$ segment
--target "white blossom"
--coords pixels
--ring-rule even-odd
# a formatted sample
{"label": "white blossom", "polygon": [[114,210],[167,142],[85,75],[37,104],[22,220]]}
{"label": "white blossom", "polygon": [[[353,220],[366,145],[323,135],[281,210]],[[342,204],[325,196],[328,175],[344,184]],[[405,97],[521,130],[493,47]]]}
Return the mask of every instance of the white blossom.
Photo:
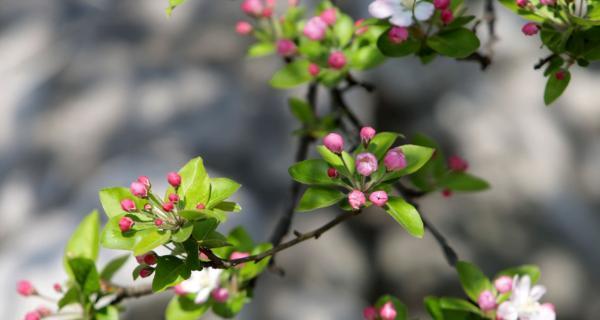
{"label": "white blossom", "polygon": [[413,17],[419,21],[424,21],[429,19],[433,14],[435,10],[434,5],[430,2],[419,0],[374,0],[369,6],[369,11],[372,16],[379,19],[388,19],[394,25],[401,27],[407,27],[412,25],[414,21]]}
{"label": "white blossom", "polygon": [[498,307],[497,314],[501,320],[555,320],[556,316],[553,308],[545,304],[540,304],[539,300],[545,294],[546,290],[545,286],[537,285],[531,287],[531,281],[530,276],[526,275],[522,277],[515,276],[513,282],[513,288],[512,293],[508,301],[504,302]]}

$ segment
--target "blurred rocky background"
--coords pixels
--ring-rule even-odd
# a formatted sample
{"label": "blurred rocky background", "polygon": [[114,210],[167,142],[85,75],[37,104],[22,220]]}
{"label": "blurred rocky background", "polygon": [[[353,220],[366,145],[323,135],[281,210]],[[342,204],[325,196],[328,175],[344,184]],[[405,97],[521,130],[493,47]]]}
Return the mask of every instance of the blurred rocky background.
{"label": "blurred rocky background", "polygon": [[[245,211],[228,222],[227,228],[243,223],[257,240],[266,240],[287,201],[289,180],[286,169],[292,162],[296,139],[289,134],[296,128],[285,101],[289,95],[303,95],[303,88],[291,92],[274,90],[266,84],[279,63],[278,58],[244,59],[244,51],[249,41],[234,34],[233,23],[242,17],[236,1],[190,0],[169,19],[163,14],[167,1],[131,0],[0,0],[0,246],[0,319],[19,319],[38,303],[18,297],[13,288],[18,279],[31,279],[41,291],[51,294],[51,284],[65,278],[60,265],[63,246],[79,220],[99,204],[96,193],[101,186],[125,185],[140,174],[147,174],[162,189],[165,173],[178,168],[190,158],[202,154],[212,175],[231,177],[245,185],[238,199]],[[422,202],[422,211],[444,232],[461,257],[476,262],[490,275],[503,268],[526,263],[540,264],[549,292],[544,300],[555,302],[560,319],[598,319],[600,295],[600,214],[600,115],[598,70],[576,68],[568,92],[550,109],[543,106],[544,77],[531,66],[546,53],[537,40],[521,35],[519,19],[498,6],[498,42],[494,48],[494,64],[483,73],[477,64],[440,59],[425,67],[413,58],[390,61],[373,72],[358,76],[378,86],[372,95],[358,89],[350,93],[351,108],[366,122],[382,130],[395,130],[410,135],[421,131],[439,140],[447,151],[468,158],[473,172],[490,180],[492,190],[476,195],[456,195],[448,199],[436,194]],[[360,319],[361,310],[381,294],[392,293],[404,300],[415,318],[426,319],[421,299],[426,295],[462,295],[458,281],[430,234],[423,240],[413,239],[381,212],[373,211],[328,233],[318,241],[307,242],[277,256],[287,276],[265,275],[258,283],[255,300],[238,318],[244,319]],[[166,294],[129,303],[125,319],[159,319],[170,295]],[[294,229],[310,230],[337,214],[333,209],[296,216]],[[366,17],[367,0],[344,1],[340,4],[356,18]],[[117,282],[131,283],[129,271],[120,272]],[[118,253],[104,250],[100,260],[106,261]],[[480,1],[473,1],[473,12],[482,12]],[[328,103],[326,94],[321,92],[322,108]]]}

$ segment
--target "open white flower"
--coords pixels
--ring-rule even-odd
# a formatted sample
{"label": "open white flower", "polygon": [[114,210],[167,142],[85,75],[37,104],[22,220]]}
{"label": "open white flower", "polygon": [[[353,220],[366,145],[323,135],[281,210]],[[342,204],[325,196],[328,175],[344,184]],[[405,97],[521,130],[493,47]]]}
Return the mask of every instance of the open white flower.
{"label": "open white flower", "polygon": [[178,284],[177,288],[180,292],[197,294],[194,301],[197,305],[207,301],[211,292],[219,286],[219,278],[222,272],[221,269],[205,268],[200,271],[192,271],[190,278]]}
{"label": "open white flower", "polygon": [[391,24],[401,27],[407,27],[412,25],[414,21],[413,17],[419,21],[424,21],[429,19],[433,14],[435,10],[434,6],[431,2],[420,0],[374,0],[369,6],[369,13],[374,17],[380,19],[389,19]]}
{"label": "open white flower", "polygon": [[503,303],[498,307],[497,314],[498,317],[503,320],[555,320],[556,316],[554,310],[549,306],[540,304],[539,301],[546,291],[546,287],[539,285],[531,286],[531,281],[530,276],[526,275],[522,277],[515,276],[513,282],[513,290],[509,300]]}

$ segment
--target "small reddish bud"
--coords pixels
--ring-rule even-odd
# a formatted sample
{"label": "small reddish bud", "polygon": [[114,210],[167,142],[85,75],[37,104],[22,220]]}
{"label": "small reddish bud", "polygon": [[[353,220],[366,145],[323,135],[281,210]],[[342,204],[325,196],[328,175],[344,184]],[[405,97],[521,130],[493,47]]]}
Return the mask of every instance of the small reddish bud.
{"label": "small reddish bud", "polygon": [[131,193],[135,196],[141,198],[146,198],[148,195],[148,190],[146,186],[142,183],[138,181],[135,181],[131,183],[130,188]]}
{"label": "small reddish bud", "polygon": [[351,207],[355,210],[357,210],[365,204],[366,200],[364,193],[359,190],[354,190],[348,194],[348,200]]}
{"label": "small reddish bud", "polygon": [[338,70],[343,69],[346,65],[346,58],[343,52],[339,51],[333,51],[329,56],[328,61],[328,65],[333,69]]}
{"label": "small reddish bud", "polygon": [[240,6],[242,11],[248,15],[254,17],[258,17],[263,14],[262,13],[264,9],[264,7],[261,1],[262,0],[244,0],[241,4]]}
{"label": "small reddish bud", "polygon": [[53,286],[54,291],[58,292],[56,293],[61,293],[62,291],[62,287],[60,283],[54,283]]}
{"label": "small reddish bud", "polygon": [[139,176],[136,180],[146,186],[147,190],[148,189],[152,186],[151,185],[149,177],[145,176]]}
{"label": "small reddish bud", "polygon": [[367,144],[372,140],[376,133],[376,130],[371,127],[362,127],[360,131],[360,137],[362,142],[366,144]]}
{"label": "small reddish bud", "polygon": [[273,12],[273,7],[266,7],[262,12],[262,17],[266,18],[270,18],[272,16]]}
{"label": "small reddish bud", "polygon": [[165,222],[161,219],[158,218],[154,220],[154,223],[156,227],[159,227],[163,225],[164,223]]}
{"label": "small reddish bud", "polygon": [[376,320],[378,316],[376,307],[371,306],[369,306],[363,309],[363,316],[365,320]]}
{"label": "small reddish bud", "polygon": [[134,222],[131,218],[127,217],[122,217],[119,221],[119,227],[122,232],[125,232],[130,231],[134,224]]}
{"label": "small reddish bud", "polygon": [[462,158],[458,156],[455,155],[448,158],[448,165],[450,169],[450,170],[458,172],[463,172],[467,170],[469,165],[467,161]]}
{"label": "small reddish bud", "polygon": [[143,255],[143,262],[147,265],[155,265],[157,262],[158,257],[156,253],[153,251],[151,251]]}
{"label": "small reddish bud", "polygon": [[328,168],[327,173],[328,177],[333,178],[337,178],[339,175],[338,171],[334,168]]}
{"label": "small reddish bud", "polygon": [[26,320],[40,320],[41,318],[41,316],[37,310],[35,311],[31,311],[26,314],[24,318]]}
{"label": "small reddish bud", "polygon": [[179,187],[181,183],[182,178],[181,177],[178,173],[174,172],[171,172],[167,174],[167,180],[169,184],[175,188]]}
{"label": "small reddish bud", "polygon": [[491,291],[487,290],[481,292],[477,300],[478,305],[482,311],[490,311],[494,309],[495,309],[496,305],[495,297]]}
{"label": "small reddish bud", "polygon": [[397,312],[394,307],[393,302],[389,301],[382,306],[379,312],[379,314],[382,320],[393,320],[397,317]]}
{"label": "small reddish bud", "polygon": [[539,27],[536,23],[530,22],[529,22],[522,27],[522,33],[528,36],[532,36],[538,33],[539,29]]}
{"label": "small reddish bud", "polygon": [[386,192],[384,191],[375,191],[369,195],[369,200],[376,206],[380,207],[384,206],[387,202],[388,200],[388,196]]}
{"label": "small reddish bud", "polygon": [[169,201],[162,204],[162,209],[167,212],[171,212],[174,208],[174,203]]}
{"label": "small reddish bud", "polygon": [[206,208],[205,204],[201,203],[199,203],[198,205],[197,203],[196,209],[200,210],[204,210]]}
{"label": "small reddish bud", "polygon": [[452,10],[450,9],[446,9],[442,11],[440,17],[444,25],[448,25],[449,24],[454,20],[454,16]]}
{"label": "small reddish bud", "polygon": [[320,16],[323,21],[328,25],[331,26],[335,24],[337,19],[337,10],[334,8],[329,8],[321,12]]}
{"label": "small reddish bud", "polygon": [[446,188],[442,190],[442,196],[446,198],[447,198],[451,197],[453,193],[452,192],[451,190]]}
{"label": "small reddish bud", "polygon": [[529,0],[516,0],[516,3],[518,7],[523,8],[527,7],[529,3]]}
{"label": "small reddish bud", "polygon": [[141,269],[139,274],[141,278],[146,278],[150,276],[154,272],[154,268],[150,267],[146,267]]}
{"label": "small reddish bud", "polygon": [[33,286],[31,282],[27,280],[22,280],[18,282],[17,283],[17,292],[21,295],[25,297],[27,297],[36,294],[36,290]]}
{"label": "small reddish bud", "polygon": [[450,0],[434,0],[433,2],[435,9],[440,10],[444,10],[448,8],[450,4]]}
{"label": "small reddish bud", "polygon": [[335,153],[341,153],[344,147],[344,141],[342,136],[336,133],[330,133],[324,137],[323,142],[326,148]]}
{"label": "small reddish bud", "polygon": [[245,21],[238,21],[235,28],[237,33],[241,35],[249,35],[253,30],[253,26],[249,23]]}
{"label": "small reddish bud", "polygon": [[180,199],[178,195],[173,193],[171,193],[168,197],[169,201],[170,201],[174,203],[178,202]]}
{"label": "small reddish bud", "polygon": [[135,256],[135,258],[138,264],[144,264],[144,256],[143,254],[141,255]]}
{"label": "small reddish bud", "polygon": [[211,293],[211,296],[215,301],[219,303],[223,303],[227,301],[229,297],[229,294],[227,289],[223,288],[216,288],[218,289],[214,289]]}
{"label": "small reddish bud", "polygon": [[285,57],[289,57],[295,55],[297,51],[297,47],[295,43],[293,41],[286,39],[281,39],[277,41],[277,51],[280,56]]}
{"label": "small reddish bud", "polygon": [[564,70],[560,70],[556,72],[555,75],[554,75],[557,80],[564,80],[564,79],[566,75],[565,71]]}
{"label": "small reddish bud", "polygon": [[318,75],[320,72],[320,68],[317,64],[313,63],[311,63],[308,68],[309,73],[314,77],[318,76]]}
{"label": "small reddish bud", "polygon": [[395,44],[399,44],[407,40],[409,36],[409,33],[407,28],[403,27],[393,26],[388,33],[388,37],[389,41]]}
{"label": "small reddish bud", "polygon": [[44,306],[39,306],[36,310],[40,315],[42,317],[47,317],[51,315],[52,315],[52,311],[48,308]]}
{"label": "small reddish bud", "polygon": [[132,212],[137,210],[136,207],[135,203],[133,200],[129,199],[123,199],[120,203],[122,209],[127,212]]}

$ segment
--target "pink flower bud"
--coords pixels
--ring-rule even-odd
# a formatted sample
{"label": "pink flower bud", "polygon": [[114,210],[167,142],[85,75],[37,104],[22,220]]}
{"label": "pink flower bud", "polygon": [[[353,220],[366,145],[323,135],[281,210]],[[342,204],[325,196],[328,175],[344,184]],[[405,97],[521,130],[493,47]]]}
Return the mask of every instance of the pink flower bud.
{"label": "pink flower bud", "polygon": [[360,137],[362,142],[366,144],[368,144],[375,135],[376,134],[376,130],[371,127],[362,127],[360,131]]}
{"label": "pink flower bud", "polygon": [[388,37],[389,41],[395,44],[399,44],[407,40],[409,36],[408,28],[393,26],[388,33]]}
{"label": "pink flower bud", "polygon": [[62,291],[62,287],[60,283],[54,283],[53,286],[54,291],[58,293],[61,293]]}
{"label": "pink flower bud", "polygon": [[162,209],[167,212],[171,212],[174,208],[174,203],[169,201],[162,204]]}
{"label": "pink flower bud", "polygon": [[135,256],[135,258],[138,264],[144,264],[144,255],[137,255],[139,256]]}
{"label": "pink flower bud", "polygon": [[560,70],[556,72],[555,75],[554,75],[557,80],[564,80],[566,74],[564,70]]}
{"label": "pink flower bud", "polygon": [[407,166],[407,162],[404,154],[401,148],[397,147],[389,150],[386,154],[384,158],[384,165],[388,171],[395,171],[403,169]]}
{"label": "pink flower bud", "polygon": [[188,293],[182,288],[184,287],[180,284],[179,284],[174,287],[173,288],[175,294],[179,296],[185,295]]}
{"label": "pink flower bud", "polygon": [[334,8],[329,8],[321,12],[320,16],[323,21],[328,25],[331,26],[335,24],[337,19],[337,10]]}
{"label": "pink flower bud", "polygon": [[512,278],[508,276],[501,276],[494,281],[494,285],[497,291],[502,294],[509,292],[512,290]]}
{"label": "pink flower bud", "polygon": [[205,253],[201,252],[199,254],[199,259],[204,261],[208,261],[210,260],[208,256]]}
{"label": "pink flower bud", "polygon": [[330,133],[324,137],[323,142],[326,148],[335,153],[341,153],[344,147],[344,141],[342,136],[336,133]]}
{"label": "pink flower bud", "polygon": [[308,68],[309,73],[314,77],[318,76],[318,75],[320,72],[320,68],[317,64],[313,63],[311,63]]}
{"label": "pink flower bud", "polygon": [[165,222],[161,219],[158,218],[154,220],[154,223],[156,227],[159,227],[163,225],[164,223]]}
{"label": "pink flower bud", "polygon": [[199,203],[198,205],[197,203],[196,209],[200,210],[204,210],[206,208],[205,204],[201,203]]}
{"label": "pink flower bud", "polygon": [[151,204],[150,203],[146,203],[144,206],[144,210],[147,211],[151,212],[153,208]]}
{"label": "pink flower bud", "polygon": [[296,44],[292,41],[287,39],[282,39],[277,41],[277,51],[280,56],[284,57],[288,57],[292,56],[297,53],[297,48]]}
{"label": "pink flower bud", "polygon": [[36,310],[42,318],[43,317],[47,317],[51,315],[52,315],[52,311],[48,308],[44,306],[39,306]]}
{"label": "pink flower bud", "polygon": [[[250,254],[246,252],[243,252],[233,251],[230,256],[230,260],[235,260],[245,258],[249,256],[250,256]],[[240,268],[244,266],[245,264],[246,263],[242,263],[237,265],[236,264],[236,268]]]}
{"label": "pink flower bud", "polygon": [[469,165],[467,161],[462,158],[458,156],[454,155],[455,156],[450,156],[448,159],[448,166],[452,171],[459,172],[463,172],[467,170]]}
{"label": "pink flower bud", "polygon": [[22,280],[18,282],[17,283],[17,292],[22,296],[27,297],[36,294],[36,290],[33,286],[31,282],[27,280]]}
{"label": "pink flower bud", "polygon": [[370,194],[369,199],[374,205],[380,207],[384,206],[387,202],[388,200],[388,196],[386,192],[384,191],[375,191]]}
{"label": "pink flower bud", "polygon": [[446,188],[442,190],[442,195],[444,198],[448,198],[452,196],[452,194],[453,194],[451,190]]}
{"label": "pink flower bud", "polygon": [[488,311],[494,310],[496,306],[496,303],[495,298],[492,292],[488,290],[484,290],[486,291],[481,292],[477,300],[478,306],[479,304],[480,309],[487,312]]}
{"label": "pink flower bud", "polygon": [[178,195],[174,193],[170,193],[168,197],[169,201],[173,202],[174,203],[178,202],[180,199]]}
{"label": "pink flower bud", "polygon": [[253,26],[249,23],[245,21],[238,21],[235,28],[237,33],[241,35],[246,35],[250,34],[253,30]]}
{"label": "pink flower bud", "polygon": [[211,293],[211,296],[215,301],[219,303],[223,303],[227,301],[229,296],[228,291],[227,289],[223,288],[216,288],[218,289],[214,289]]}
{"label": "pink flower bud", "polygon": [[134,224],[134,222],[131,218],[127,217],[122,217],[119,221],[119,227],[122,232],[125,232],[130,231]]}
{"label": "pink flower bud", "polygon": [[344,68],[346,64],[346,58],[344,54],[340,51],[333,51],[329,56],[328,60],[328,64],[332,69],[339,70]]}
{"label": "pink flower bud", "polygon": [[261,0],[244,0],[241,4],[240,6],[242,11],[248,15],[251,16],[255,17],[259,17],[262,13],[264,8],[263,4]]}
{"label": "pink flower bud", "polygon": [[539,27],[536,23],[530,22],[528,23],[526,23],[522,28],[523,35],[524,34],[528,36],[532,36],[538,33],[539,29]]}
{"label": "pink flower bud", "polygon": [[145,264],[150,265],[155,265],[157,262],[158,257],[156,253],[153,251],[151,251],[143,255],[143,260]]}
{"label": "pink flower bud", "polygon": [[397,313],[392,302],[390,301],[389,301],[382,306],[379,312],[379,314],[382,320],[392,320],[396,319]]}
{"label": "pink flower bud", "polygon": [[270,18],[272,16],[273,12],[273,7],[266,7],[262,12],[262,14],[261,14],[263,18]]}
{"label": "pink flower bud", "polygon": [[136,211],[136,207],[135,202],[130,199],[123,199],[120,203],[122,209],[127,212],[131,212]]}
{"label": "pink flower bud", "polygon": [[526,7],[529,3],[529,0],[516,0],[516,3],[518,7],[522,8]]}
{"label": "pink flower bud", "polygon": [[377,159],[373,154],[369,153],[361,153],[356,156],[356,168],[359,173],[364,176],[369,176],[378,169],[378,163]]}
{"label": "pink flower bud", "polygon": [[540,0],[540,3],[544,5],[551,6],[557,5],[556,4],[556,0]]}
{"label": "pink flower bud", "polygon": [[376,320],[378,315],[377,312],[376,308],[372,306],[368,306],[363,309],[363,316],[365,320]]}
{"label": "pink flower bud", "polygon": [[364,193],[358,190],[352,190],[348,195],[348,200],[351,207],[355,210],[357,210],[365,204],[366,200]]}
{"label": "pink flower bud", "polygon": [[450,0],[434,0],[433,2],[435,9],[440,10],[444,10],[448,8],[450,4]]}
{"label": "pink flower bud", "polygon": [[143,184],[148,190],[151,186],[151,185],[149,177],[145,176],[139,176],[137,179],[137,181]]}
{"label": "pink flower bud", "polygon": [[148,196],[148,190],[146,186],[144,184],[137,181],[133,181],[130,186],[130,190],[133,195],[137,197],[144,198]]}
{"label": "pink flower bud", "polygon": [[298,6],[299,0],[288,0],[288,6],[293,7],[294,7]]}
{"label": "pink flower bud", "polygon": [[41,316],[37,310],[35,311],[31,311],[26,314],[24,319],[27,320],[40,320],[41,318]]}
{"label": "pink flower bud", "polygon": [[448,25],[449,24],[454,20],[454,16],[452,10],[450,9],[446,9],[442,11],[440,17],[444,25]]}
{"label": "pink flower bud", "polygon": [[142,278],[146,278],[150,276],[154,272],[154,268],[150,267],[145,267],[140,270],[139,275]]}
{"label": "pink flower bud", "polygon": [[333,178],[337,178],[339,175],[338,171],[334,168],[328,168],[327,173],[328,177]]}
{"label": "pink flower bud", "polygon": [[169,184],[175,188],[177,188],[180,186],[182,178],[181,177],[178,173],[174,172],[171,172],[167,174],[167,180]]}
{"label": "pink flower bud", "polygon": [[317,16],[310,19],[305,25],[303,30],[303,34],[308,38],[315,41],[320,41],[325,37],[327,29],[327,25],[323,19]]}

